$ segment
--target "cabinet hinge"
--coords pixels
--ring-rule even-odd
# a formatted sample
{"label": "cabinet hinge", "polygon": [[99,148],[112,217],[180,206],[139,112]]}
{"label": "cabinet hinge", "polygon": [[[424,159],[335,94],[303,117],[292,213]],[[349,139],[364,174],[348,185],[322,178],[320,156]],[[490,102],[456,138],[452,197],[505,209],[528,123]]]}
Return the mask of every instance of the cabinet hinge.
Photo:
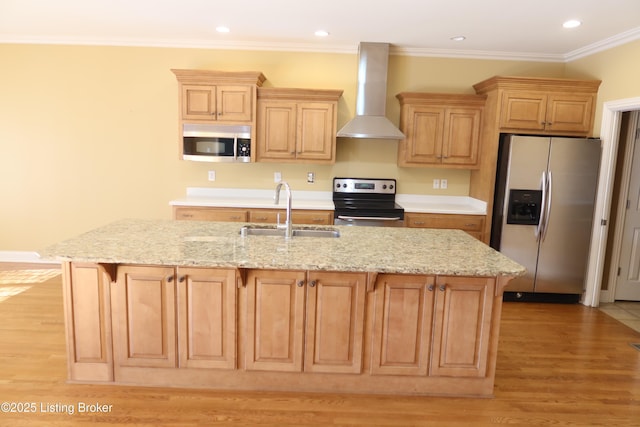
{"label": "cabinet hinge", "polygon": [[626,204],[626,208],[627,210],[630,209],[630,202],[632,202],[628,199],[627,198]]}
{"label": "cabinet hinge", "polygon": [[605,219],[601,219],[601,226],[606,226],[607,224],[607,220]]}
{"label": "cabinet hinge", "polygon": [[617,272],[617,276],[620,276],[621,272],[621,267],[618,267]]}

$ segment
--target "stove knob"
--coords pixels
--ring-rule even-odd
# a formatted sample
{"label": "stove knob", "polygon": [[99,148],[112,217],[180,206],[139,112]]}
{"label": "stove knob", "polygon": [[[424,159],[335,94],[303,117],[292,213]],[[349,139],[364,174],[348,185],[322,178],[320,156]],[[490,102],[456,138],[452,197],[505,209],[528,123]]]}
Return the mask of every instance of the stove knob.
{"label": "stove knob", "polygon": [[383,189],[387,189],[387,185],[385,183],[382,187]]}
{"label": "stove knob", "polygon": [[391,189],[395,188],[394,187],[394,185],[392,184],[388,187]]}

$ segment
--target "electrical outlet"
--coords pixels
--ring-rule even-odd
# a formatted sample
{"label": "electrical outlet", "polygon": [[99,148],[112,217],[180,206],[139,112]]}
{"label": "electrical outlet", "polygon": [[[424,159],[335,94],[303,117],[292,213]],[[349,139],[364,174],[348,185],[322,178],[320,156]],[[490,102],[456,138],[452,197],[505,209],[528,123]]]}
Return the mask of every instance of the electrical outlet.
{"label": "electrical outlet", "polygon": [[307,182],[310,183],[314,183],[315,181],[315,173],[313,172],[308,172],[307,175]]}
{"label": "electrical outlet", "polygon": [[440,180],[438,179],[433,179],[433,189],[439,189],[440,187]]}
{"label": "electrical outlet", "polygon": [[281,172],[274,172],[274,182],[277,183],[281,182],[282,181],[282,177]]}
{"label": "electrical outlet", "polygon": [[216,177],[215,170],[211,170],[209,171],[208,172],[208,181],[215,181],[216,179]]}
{"label": "electrical outlet", "polygon": [[441,179],[440,182],[440,188],[443,189],[447,189],[448,187],[448,180],[446,179]]}

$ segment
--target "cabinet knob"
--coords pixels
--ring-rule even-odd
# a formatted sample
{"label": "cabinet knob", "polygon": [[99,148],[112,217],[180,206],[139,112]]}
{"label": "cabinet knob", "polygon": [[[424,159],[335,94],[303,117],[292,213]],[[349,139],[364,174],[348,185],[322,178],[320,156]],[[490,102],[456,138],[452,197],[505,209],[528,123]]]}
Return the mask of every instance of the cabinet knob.
{"label": "cabinet knob", "polygon": [[428,289],[428,291],[432,292],[434,289],[434,285],[432,284],[430,284],[427,289]]}
{"label": "cabinet knob", "polygon": [[297,282],[297,286],[300,287],[302,287],[304,285],[304,281],[302,280],[301,280]]}
{"label": "cabinet knob", "polygon": [[179,282],[182,283],[186,280],[186,276],[182,275],[184,276],[180,276],[179,278]]}
{"label": "cabinet knob", "polygon": [[175,276],[171,275],[166,278],[168,279],[166,279],[168,283],[172,283],[174,279],[174,277]]}
{"label": "cabinet knob", "polygon": [[439,290],[443,292],[446,290],[446,285],[442,284],[444,285],[440,285],[439,288]]}
{"label": "cabinet knob", "polygon": [[314,280],[310,282],[309,286],[311,287],[315,287],[317,282]]}

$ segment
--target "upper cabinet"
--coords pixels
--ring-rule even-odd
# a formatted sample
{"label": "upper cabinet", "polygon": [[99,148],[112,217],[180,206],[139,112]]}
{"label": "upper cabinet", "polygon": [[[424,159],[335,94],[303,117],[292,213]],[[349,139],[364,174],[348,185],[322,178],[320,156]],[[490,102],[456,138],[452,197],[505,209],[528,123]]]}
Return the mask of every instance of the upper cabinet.
{"label": "upper cabinet", "polygon": [[499,128],[501,132],[512,132],[542,134],[586,136],[591,132],[595,110],[596,94],[601,81],[591,80],[579,80],[513,77],[494,77],[473,86],[478,94],[494,93],[498,107]]}
{"label": "upper cabinet", "polygon": [[180,118],[184,121],[190,121],[216,123],[220,122],[249,124],[254,122],[257,91],[255,90],[265,81],[265,77],[259,72],[227,72],[203,70],[181,70],[173,69],[180,86]]}
{"label": "upper cabinet", "polygon": [[400,127],[406,138],[398,143],[398,165],[407,167],[440,166],[450,168],[477,168],[482,118],[486,96],[472,95],[417,93],[404,92],[397,95],[401,106]]}
{"label": "upper cabinet", "polygon": [[343,91],[338,90],[288,89],[284,88],[259,88],[258,93],[256,160],[270,162],[335,163],[337,115],[337,103]]}

